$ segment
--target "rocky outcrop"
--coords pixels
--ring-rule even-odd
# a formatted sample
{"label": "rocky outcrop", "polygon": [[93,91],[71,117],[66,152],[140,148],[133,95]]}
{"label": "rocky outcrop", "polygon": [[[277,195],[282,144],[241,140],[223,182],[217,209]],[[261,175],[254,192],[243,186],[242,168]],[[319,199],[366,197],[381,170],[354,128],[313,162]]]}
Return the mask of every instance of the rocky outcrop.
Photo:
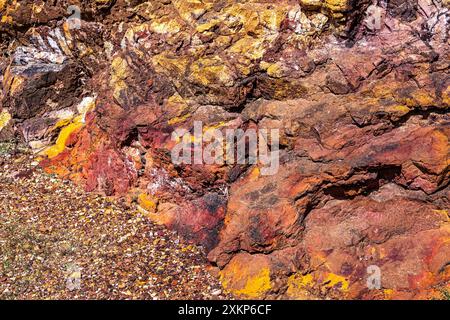
{"label": "rocky outcrop", "polygon": [[[7,1],[0,1],[0,45],[4,53],[0,59],[0,139],[19,136],[31,146],[47,170],[73,179],[90,191],[123,197],[127,202],[136,202],[150,219],[173,228],[192,241],[205,245],[211,262],[219,267],[223,285],[235,294],[247,298],[328,298],[351,299],[435,298],[448,288],[450,279],[449,158],[449,5],[447,1],[292,0],[274,1],[247,0],[74,1],[83,19],[75,19],[77,10],[67,13],[67,1]],[[171,133],[182,128],[191,131],[199,120],[208,129],[278,129],[280,134],[280,168],[274,176],[261,174],[262,165],[174,164],[170,155],[176,145]],[[379,273],[380,282],[373,289],[368,283]]]}

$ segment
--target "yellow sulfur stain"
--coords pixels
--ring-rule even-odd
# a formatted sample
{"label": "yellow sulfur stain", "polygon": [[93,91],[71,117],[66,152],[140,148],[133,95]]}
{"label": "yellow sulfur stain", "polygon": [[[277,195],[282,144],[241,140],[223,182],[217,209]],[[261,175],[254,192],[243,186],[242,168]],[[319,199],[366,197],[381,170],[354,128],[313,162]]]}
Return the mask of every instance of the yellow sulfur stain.
{"label": "yellow sulfur stain", "polygon": [[434,103],[434,99],[429,93],[424,90],[417,90],[413,96],[414,100],[416,100],[418,105],[423,106],[432,106]]}
{"label": "yellow sulfur stain", "polygon": [[11,119],[12,118],[8,111],[4,110],[1,112],[0,113],[0,131],[7,126]]}
{"label": "yellow sulfur stain", "polygon": [[170,76],[176,75],[181,79],[187,68],[188,62],[189,62],[187,58],[177,57],[172,57],[167,54],[158,54],[160,55],[155,55],[152,59],[153,64],[156,70]]}
{"label": "yellow sulfur stain", "polygon": [[111,67],[111,77],[110,84],[113,88],[114,92],[113,94],[115,99],[120,102],[122,102],[121,93],[128,88],[128,87],[125,81],[128,76],[128,64],[126,60],[121,57],[117,57],[113,59]]}
{"label": "yellow sulfur stain", "polygon": [[385,249],[380,247],[371,246],[367,248],[367,254],[372,257],[378,257],[378,259],[383,259],[387,256],[386,255]]}
{"label": "yellow sulfur stain", "polygon": [[282,66],[278,63],[271,64],[266,62],[261,62],[260,67],[267,72],[267,73],[270,77],[277,78],[282,78],[284,74]]}
{"label": "yellow sulfur stain", "polygon": [[69,47],[72,47],[73,42],[71,41],[73,40],[72,35],[70,30],[71,30],[70,24],[66,21],[62,26],[63,34],[64,32],[64,37],[66,42]]}
{"label": "yellow sulfur stain", "polygon": [[227,20],[225,18],[224,22],[229,24],[229,27],[237,26],[239,25],[243,27],[245,33],[250,33],[248,32],[256,33],[259,23],[259,19],[258,12],[252,9],[244,4],[237,3],[228,8],[225,12],[226,15],[234,18]]}
{"label": "yellow sulfur stain", "polygon": [[183,107],[186,106],[186,103],[181,95],[177,93],[173,94],[175,95],[169,97],[169,99],[167,99],[167,104],[170,105],[183,105]]}
{"label": "yellow sulfur stain", "polygon": [[285,19],[288,10],[287,7],[281,7],[280,9],[276,9],[264,10],[260,12],[259,17],[260,23],[270,30],[273,31],[277,31],[280,29],[282,21]]}
{"label": "yellow sulfur stain", "polygon": [[[94,50],[92,48],[88,47],[82,47],[84,48],[80,48],[83,50],[80,50],[79,55],[80,58],[92,55],[94,52]],[[80,44],[79,47],[81,47]]]}
{"label": "yellow sulfur stain", "polygon": [[394,293],[394,290],[392,289],[384,289],[383,292],[386,300],[387,300],[391,299]]}
{"label": "yellow sulfur stain", "polygon": [[161,19],[161,20],[153,22],[150,27],[153,32],[161,34],[175,34],[179,32],[181,30],[182,26],[175,20],[170,19],[168,20]]}
{"label": "yellow sulfur stain", "polygon": [[299,278],[297,278],[297,280],[296,284],[301,286],[303,287],[311,285],[313,282],[313,276],[310,274],[306,274],[308,275],[302,276]]}
{"label": "yellow sulfur stain", "polygon": [[112,62],[112,66],[113,76],[119,79],[125,79],[128,75],[128,64],[126,61],[126,60],[119,56],[119,57],[114,58]]}
{"label": "yellow sulfur stain", "polygon": [[432,106],[434,103],[434,99],[429,93],[424,90],[420,89],[415,91],[409,95],[405,97],[399,97],[400,104],[401,103],[406,104],[406,106],[413,108],[420,106],[421,107],[425,107]]}
{"label": "yellow sulfur stain", "polygon": [[260,256],[252,256],[247,254],[243,254],[234,257],[224,269],[220,273],[220,280],[226,290],[240,297],[252,299],[261,298],[272,288],[271,283],[271,275],[269,262]]}
{"label": "yellow sulfur stain", "polygon": [[251,181],[255,181],[259,178],[260,174],[260,169],[256,167],[255,167],[251,172],[249,176],[249,180]]}
{"label": "yellow sulfur stain", "polygon": [[144,193],[138,196],[138,202],[141,207],[145,210],[151,212],[156,212],[157,206],[157,201],[155,198],[151,197]]}
{"label": "yellow sulfur stain", "polygon": [[78,105],[78,109],[79,115],[73,118],[63,118],[58,121],[52,130],[56,130],[62,128],[54,145],[47,148],[40,153],[41,156],[46,156],[49,158],[53,158],[59,155],[66,148],[66,144],[71,134],[77,131],[82,128],[85,124],[85,118],[87,113],[92,110],[95,106],[95,98],[84,98],[82,102]]}
{"label": "yellow sulfur stain", "polygon": [[223,36],[221,35],[217,37],[214,42],[218,48],[224,47],[228,47],[231,43],[232,42],[232,38],[228,36]]}
{"label": "yellow sulfur stain", "polygon": [[249,59],[253,61],[262,58],[266,49],[263,45],[264,38],[256,39],[250,36],[246,36],[235,43],[229,50],[231,53],[242,54]]}
{"label": "yellow sulfur stain", "polygon": [[403,116],[407,114],[411,111],[411,109],[404,105],[395,105],[387,107],[387,112],[390,112],[395,114],[399,116]]}
{"label": "yellow sulfur stain", "polygon": [[348,281],[345,277],[341,276],[331,273],[329,273],[324,282],[327,284],[325,286],[329,288],[338,287],[336,286],[340,285],[340,290],[345,292],[348,291],[349,286],[349,282]]}
{"label": "yellow sulfur stain", "polygon": [[202,33],[206,31],[210,31],[213,28],[220,23],[220,20],[210,20],[212,21],[207,21],[209,22],[197,26],[196,29],[197,32]]}
{"label": "yellow sulfur stain", "polygon": [[1,23],[8,24],[13,24],[13,18],[11,16],[5,15],[3,17],[2,15],[1,22]]}
{"label": "yellow sulfur stain", "polygon": [[45,5],[44,1],[43,3],[39,4],[34,4],[32,5],[32,9],[33,13],[37,14],[41,13]]}
{"label": "yellow sulfur stain", "polygon": [[379,251],[379,259],[384,259],[387,255],[386,250],[384,248],[380,248]]}
{"label": "yellow sulfur stain", "polygon": [[191,23],[195,21],[195,17],[199,17],[206,12],[205,11],[212,7],[212,4],[208,4],[206,1],[196,0],[172,0],[172,3],[185,22]]}
{"label": "yellow sulfur stain", "polygon": [[300,0],[300,4],[304,7],[310,9],[318,10],[321,8],[332,12],[334,17],[338,19],[343,17],[343,13],[351,9],[350,0]]}
{"label": "yellow sulfur stain", "polygon": [[334,11],[345,11],[349,9],[350,7],[350,1],[348,0],[326,0],[325,2],[325,6],[331,10]]}
{"label": "yellow sulfur stain", "polygon": [[178,123],[183,122],[189,118],[190,117],[190,113],[188,112],[189,106],[188,104],[183,97],[177,93],[168,98],[166,106],[169,111],[169,112],[173,118],[168,121],[168,125],[173,125]]}
{"label": "yellow sulfur stain", "polygon": [[259,297],[266,292],[271,289],[270,280],[270,272],[268,268],[263,268],[259,274],[253,277],[249,278],[244,288],[235,292],[239,295],[244,295],[253,298]]}
{"label": "yellow sulfur stain", "polygon": [[191,73],[189,77],[192,81],[200,84],[206,86],[210,85],[211,83],[215,83],[219,82],[223,85],[228,86],[232,86],[234,82],[231,71],[223,62],[217,55],[216,57],[210,58],[200,59],[194,62],[191,66]]}
{"label": "yellow sulfur stain", "polygon": [[52,146],[46,149],[42,152],[42,155],[44,155],[50,158],[53,158],[57,156],[62,152],[63,152],[66,146],[67,141],[72,133],[83,127],[82,117],[80,116],[79,116],[71,123],[63,128],[60,133],[56,141],[55,145]]}
{"label": "yellow sulfur stain", "polygon": [[217,129],[219,129],[223,127],[224,125],[225,127],[226,122],[222,122],[224,121],[220,122],[214,125],[205,127],[204,126],[203,131],[204,133],[210,131]]}
{"label": "yellow sulfur stain", "polygon": [[20,77],[16,76],[13,79],[13,80],[10,87],[10,95],[14,95],[18,90],[24,81],[24,79]]}
{"label": "yellow sulfur stain", "polygon": [[173,222],[174,216],[174,209],[172,208],[177,208],[177,206],[169,203],[164,203],[158,202],[160,201],[153,197],[157,210],[151,211],[145,209],[138,204],[137,209],[149,219],[153,222],[159,225],[163,225],[168,226]]}
{"label": "yellow sulfur stain", "polygon": [[291,288],[295,288],[293,287],[300,288],[304,288],[312,285],[314,280],[312,274],[303,275],[301,274],[294,274],[288,278],[288,287]]}
{"label": "yellow sulfur stain", "polygon": [[178,117],[173,118],[168,121],[169,126],[170,125],[173,125],[184,122],[186,120],[192,115],[189,114],[188,114]]}
{"label": "yellow sulfur stain", "polygon": [[437,165],[435,170],[440,170],[444,171],[447,167],[448,166],[448,162],[447,157],[441,157],[441,155],[445,155],[448,154],[449,146],[449,138],[444,132],[438,131],[436,130],[429,135],[431,142],[432,140],[433,148],[433,153],[429,155],[432,156],[438,157],[442,160],[439,163],[439,167],[437,167]]}
{"label": "yellow sulfur stain", "polygon": [[450,219],[450,214],[448,210],[434,210],[432,211],[438,214],[443,216],[442,217],[448,220]]}
{"label": "yellow sulfur stain", "polygon": [[322,6],[322,0],[300,0],[300,4],[304,7],[312,9],[320,9]]}
{"label": "yellow sulfur stain", "polygon": [[374,97],[379,99],[384,98],[391,98],[393,94],[393,88],[386,85],[376,85],[373,89],[373,93]]}
{"label": "yellow sulfur stain", "polygon": [[296,299],[302,299],[307,297],[307,293],[305,289],[314,285],[314,279],[312,275],[312,274],[303,275],[301,274],[294,274],[288,278],[288,282],[287,283],[288,287],[287,292],[286,292],[289,297]]}
{"label": "yellow sulfur stain", "polygon": [[[443,91],[442,96],[442,98],[443,104],[447,106],[447,107],[450,106],[450,86],[446,86],[448,87]],[[449,0],[449,4],[450,2],[450,0]]]}
{"label": "yellow sulfur stain", "polygon": [[68,125],[72,122],[72,119],[62,119],[60,120],[54,125],[53,130],[58,130],[56,129],[62,128]]}
{"label": "yellow sulfur stain", "polygon": [[[221,277],[224,288],[230,291],[239,296],[244,296],[250,298],[258,298],[271,289],[270,278],[270,270],[267,268],[262,268],[259,273],[253,276],[248,277],[244,287],[241,289],[235,290],[237,289],[230,288],[229,281],[224,278],[223,276]],[[235,270],[238,272],[240,270]]]}

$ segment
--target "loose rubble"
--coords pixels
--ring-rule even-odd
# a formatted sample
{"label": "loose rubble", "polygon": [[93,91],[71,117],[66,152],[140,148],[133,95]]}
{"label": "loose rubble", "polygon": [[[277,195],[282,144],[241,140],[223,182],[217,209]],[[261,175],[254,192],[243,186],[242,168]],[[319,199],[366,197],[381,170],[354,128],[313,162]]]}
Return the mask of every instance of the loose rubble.
{"label": "loose rubble", "polygon": [[203,250],[182,240],[179,236],[163,227],[155,225],[134,207],[123,206],[118,201],[84,191],[70,182],[45,173],[37,166],[31,154],[16,153],[4,144],[0,144],[0,243],[0,299],[148,299],[152,300],[171,299],[230,299],[229,295],[225,294],[217,278],[211,274]]}

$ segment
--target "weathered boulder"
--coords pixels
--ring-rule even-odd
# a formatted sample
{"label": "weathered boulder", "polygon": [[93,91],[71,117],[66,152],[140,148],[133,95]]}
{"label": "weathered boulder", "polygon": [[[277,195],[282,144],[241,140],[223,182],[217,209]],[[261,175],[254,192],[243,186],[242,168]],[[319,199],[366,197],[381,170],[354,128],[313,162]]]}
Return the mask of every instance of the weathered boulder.
{"label": "weathered boulder", "polygon": [[[210,261],[218,267],[224,287],[241,297],[251,298],[329,298],[352,299],[435,298],[449,288],[450,273],[449,170],[450,103],[449,12],[448,3],[425,0],[410,1],[328,0],[237,1],[233,0],[73,1],[75,11],[69,12],[67,1],[7,1],[0,1],[0,46],[5,54],[0,57],[0,139],[17,134],[31,146],[47,170],[72,179],[93,191],[135,202],[150,219],[179,231],[187,238],[206,247]],[[170,155],[177,145],[172,134],[181,129],[192,132],[200,120],[204,130],[277,129],[280,135],[280,168],[274,175],[264,175],[262,164],[175,164]],[[81,20],[68,17],[79,9]]]}

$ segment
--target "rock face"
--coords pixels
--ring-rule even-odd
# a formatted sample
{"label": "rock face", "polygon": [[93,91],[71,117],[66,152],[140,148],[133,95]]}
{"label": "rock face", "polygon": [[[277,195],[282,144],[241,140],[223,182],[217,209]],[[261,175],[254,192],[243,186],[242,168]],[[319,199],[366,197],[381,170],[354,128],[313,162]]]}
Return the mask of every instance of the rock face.
{"label": "rock face", "polygon": [[[209,261],[218,266],[224,287],[243,298],[346,299],[437,298],[449,288],[450,272],[449,171],[450,99],[449,1],[407,0],[372,1],[328,0],[245,0],[72,1],[0,1],[0,48],[0,138],[21,137],[36,151],[46,170],[74,179],[88,190],[118,196],[130,202],[135,201],[150,219],[174,229],[209,250]],[[280,166],[275,175],[262,175],[261,165],[175,164],[170,157],[176,145],[171,133],[182,128],[192,132],[197,121],[212,129],[278,129],[280,134]]]}

